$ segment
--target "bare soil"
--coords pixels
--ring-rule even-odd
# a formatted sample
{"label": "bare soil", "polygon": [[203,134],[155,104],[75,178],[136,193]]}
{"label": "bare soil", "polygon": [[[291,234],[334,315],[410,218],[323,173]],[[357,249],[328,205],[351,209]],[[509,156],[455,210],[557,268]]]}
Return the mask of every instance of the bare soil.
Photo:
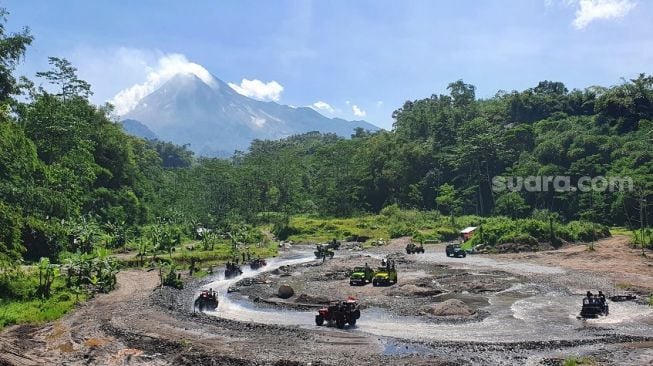
{"label": "bare soil", "polygon": [[643,294],[650,293],[653,289],[653,252],[646,250],[643,256],[641,248],[631,247],[629,237],[622,235],[616,235],[609,238],[603,239],[595,243],[593,252],[588,250],[589,244],[568,245],[558,250],[523,253],[494,255],[495,258],[521,261],[554,266],[582,271],[597,272],[612,278],[616,286],[625,290],[631,290]]}

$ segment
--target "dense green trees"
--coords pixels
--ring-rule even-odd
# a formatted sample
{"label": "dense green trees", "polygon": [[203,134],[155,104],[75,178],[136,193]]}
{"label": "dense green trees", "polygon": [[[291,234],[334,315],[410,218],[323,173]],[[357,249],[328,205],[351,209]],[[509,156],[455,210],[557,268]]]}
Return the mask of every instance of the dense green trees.
{"label": "dense green trees", "polygon": [[[174,207],[206,223],[218,223],[229,219],[258,220],[257,213],[274,211],[286,214],[303,213],[332,216],[348,216],[363,212],[377,212],[389,205],[426,210],[438,210],[444,214],[502,215],[521,219],[538,212],[556,212],[556,220],[591,220],[606,224],[638,227],[640,206],[644,213],[644,225],[650,224],[653,213],[649,208],[653,198],[653,117],[650,107],[653,97],[651,77],[642,75],[615,87],[569,91],[561,82],[543,81],[533,88],[520,92],[499,92],[495,97],[485,100],[475,100],[475,87],[460,81],[448,85],[449,95],[433,95],[429,98],[407,102],[393,114],[395,122],[393,131],[370,134],[358,130],[350,140],[315,132],[278,141],[255,141],[247,153],[238,153],[231,162],[202,158],[189,168],[167,171],[165,205],[167,209]],[[632,190],[627,180],[618,184],[622,190],[586,192],[575,190],[556,191],[551,183],[540,191],[494,191],[493,179],[498,176],[512,177],[545,176],[569,176],[566,188],[576,187],[583,176],[632,179]]]}
{"label": "dense green trees", "polygon": [[[98,236],[87,235],[84,223],[89,222],[98,227],[113,228],[118,224],[133,227],[149,222],[154,215],[149,210],[155,200],[162,172],[161,158],[155,149],[146,142],[126,135],[118,124],[110,118],[110,106],[98,107],[89,103],[90,85],[77,77],[75,68],[65,59],[50,58],[51,70],[36,74],[47,84],[36,89],[32,82],[23,77],[19,83],[13,75],[13,69],[32,40],[28,30],[10,34],[5,31],[5,12],[1,11],[0,27],[0,97],[3,107],[0,111],[0,222],[0,255],[3,260],[15,260],[21,257],[30,261],[38,261],[42,257],[49,257],[52,262],[58,262],[61,251],[91,252]],[[118,240],[124,240],[120,232],[108,234],[118,235]]]}
{"label": "dense green trees", "polygon": [[[278,141],[255,141],[248,153],[239,153],[231,163],[202,159],[188,171],[177,173],[189,189],[183,199],[168,201],[170,205],[183,208],[184,202],[192,202],[194,197],[204,197],[201,204],[194,206],[194,215],[233,216],[251,220],[257,212],[312,213],[321,215],[346,216],[361,212],[378,212],[384,207],[395,203],[405,208],[428,210],[436,209],[444,213],[487,215],[500,214],[515,218],[526,217],[538,210],[554,211],[564,220],[593,220],[606,224],[639,226],[639,207],[653,200],[653,126],[650,106],[653,101],[651,77],[643,75],[612,88],[592,88],[570,91],[560,82],[545,81],[523,92],[499,93],[489,100],[475,100],[473,86],[458,81],[449,85],[450,95],[434,95],[426,99],[407,102],[395,112],[394,131],[364,134],[360,131],[349,139],[313,133]],[[568,187],[577,187],[579,179],[586,176],[633,179],[632,191],[627,180],[620,183],[622,190],[586,192],[575,190],[556,191],[551,183],[540,191],[495,192],[492,182],[496,176],[569,176]],[[651,222],[652,212],[645,206],[644,225]],[[212,181],[210,192],[204,192],[208,181]]]}

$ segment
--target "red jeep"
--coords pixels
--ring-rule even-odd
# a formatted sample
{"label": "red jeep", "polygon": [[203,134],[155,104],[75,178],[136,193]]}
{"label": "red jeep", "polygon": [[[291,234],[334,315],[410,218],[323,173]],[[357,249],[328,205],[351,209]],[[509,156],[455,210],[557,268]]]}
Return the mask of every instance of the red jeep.
{"label": "red jeep", "polygon": [[354,326],[360,317],[360,308],[355,298],[349,297],[347,300],[331,302],[327,307],[320,308],[315,318],[316,325],[322,326],[326,320],[328,325],[334,324],[339,328],[343,328],[347,324]]}

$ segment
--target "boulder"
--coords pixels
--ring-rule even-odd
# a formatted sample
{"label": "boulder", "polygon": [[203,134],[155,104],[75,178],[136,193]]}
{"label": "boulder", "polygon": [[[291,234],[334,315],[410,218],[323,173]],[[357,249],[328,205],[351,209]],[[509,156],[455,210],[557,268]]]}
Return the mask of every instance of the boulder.
{"label": "boulder", "polygon": [[292,287],[286,284],[283,284],[279,287],[278,292],[278,297],[283,299],[287,299],[293,296],[294,295],[294,291]]}
{"label": "boulder", "polygon": [[470,316],[476,312],[462,301],[457,299],[449,299],[442,302],[431,305],[426,309],[427,313],[437,316]]}

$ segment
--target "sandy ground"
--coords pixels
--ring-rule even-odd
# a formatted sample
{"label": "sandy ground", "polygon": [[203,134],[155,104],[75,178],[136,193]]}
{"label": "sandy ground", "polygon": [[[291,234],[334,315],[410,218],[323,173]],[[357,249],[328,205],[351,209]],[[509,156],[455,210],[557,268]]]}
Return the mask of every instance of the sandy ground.
{"label": "sandy ground", "polygon": [[493,255],[492,258],[514,260],[554,266],[583,271],[598,272],[612,278],[617,287],[634,290],[643,293],[653,291],[653,252],[647,251],[645,256],[642,255],[642,250],[638,248],[633,248],[629,246],[630,237],[621,235],[616,236],[598,241],[594,246],[595,251],[588,251],[586,245],[569,245],[558,250],[546,251],[531,253],[524,253]]}
{"label": "sandy ground", "polygon": [[[430,365],[447,364],[460,365],[483,364],[484,350],[465,360],[447,357],[448,349],[462,350],[469,345],[442,345],[442,356],[415,354],[383,354],[383,344],[389,340],[357,332],[327,328],[265,325],[193,314],[186,306],[197,290],[198,283],[191,283],[184,291],[158,290],[158,271],[126,270],[118,274],[118,288],[114,292],[97,296],[60,320],[40,326],[25,325],[9,327],[0,332],[0,365],[284,365]],[[429,291],[444,291],[469,294],[470,306],[483,307],[482,294],[500,291],[510,286],[511,282],[502,271],[487,270],[487,277],[449,266],[428,266],[413,257],[402,260],[400,255],[408,239],[403,238],[381,248],[375,248],[363,254],[352,252],[321,265],[305,267],[304,276],[293,279],[298,292],[314,296],[323,295],[334,298],[350,295],[364,297],[371,305],[404,314],[418,311],[424,305],[423,298],[438,295]],[[644,292],[653,286],[653,270],[651,259],[640,256],[642,252],[628,248],[626,237],[615,237],[598,242],[595,252],[585,252],[585,246],[570,246],[557,251],[483,256],[501,260],[557,266],[587,273],[590,278],[593,273],[611,279],[616,283],[626,283]],[[384,288],[350,287],[342,272],[350,266],[364,264],[376,265],[379,257],[396,255],[401,284]],[[272,286],[247,286],[240,288],[244,295],[268,297],[277,281],[271,277]],[[499,357],[508,349],[492,345],[486,349]],[[646,353],[648,343],[641,342],[628,347],[644,347]],[[427,291],[427,295],[414,293],[416,288]],[[557,361],[547,361],[546,365],[555,365]],[[481,321],[478,317],[468,321]]]}

